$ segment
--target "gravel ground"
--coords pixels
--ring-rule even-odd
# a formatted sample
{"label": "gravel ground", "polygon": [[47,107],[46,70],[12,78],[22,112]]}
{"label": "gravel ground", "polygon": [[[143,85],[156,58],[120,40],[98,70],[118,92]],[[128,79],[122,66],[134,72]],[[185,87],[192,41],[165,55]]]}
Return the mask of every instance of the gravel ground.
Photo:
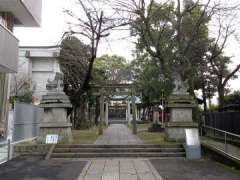
{"label": "gravel ground", "polygon": [[233,172],[233,171],[213,161],[204,159],[196,161],[191,161],[183,159],[152,159],[154,160],[150,160],[153,165],[157,170],[164,180],[240,180],[240,173]]}

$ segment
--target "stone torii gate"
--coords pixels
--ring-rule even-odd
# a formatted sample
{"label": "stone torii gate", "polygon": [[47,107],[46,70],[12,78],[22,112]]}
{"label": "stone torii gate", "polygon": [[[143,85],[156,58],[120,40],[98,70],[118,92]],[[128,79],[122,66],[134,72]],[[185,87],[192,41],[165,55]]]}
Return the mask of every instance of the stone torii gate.
{"label": "stone torii gate", "polygon": [[[104,106],[107,93],[110,90],[115,90],[110,92],[113,95],[126,95],[131,96],[132,107],[132,111],[133,117],[132,115],[133,129],[133,134],[137,134],[136,116],[136,112],[135,93],[133,89],[133,84],[102,84],[98,85],[92,85],[91,87],[94,89],[99,91],[100,92],[94,94],[100,96],[100,115],[99,130],[99,134],[103,134],[103,126],[104,122],[107,122],[108,124],[108,104],[106,101],[106,110],[104,114]],[[128,101],[127,112],[128,112],[127,116],[129,119],[130,108],[130,104]]]}

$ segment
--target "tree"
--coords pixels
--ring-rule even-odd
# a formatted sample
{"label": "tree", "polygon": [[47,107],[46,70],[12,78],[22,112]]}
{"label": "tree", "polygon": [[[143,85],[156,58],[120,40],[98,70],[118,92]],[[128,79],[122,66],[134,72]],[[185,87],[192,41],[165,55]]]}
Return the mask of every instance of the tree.
{"label": "tree", "polygon": [[[120,83],[124,81],[131,81],[131,71],[129,71],[129,64],[128,64],[126,59],[123,57],[115,55],[111,56],[107,55],[104,55],[96,59],[95,69],[98,71],[101,71],[103,74],[103,78],[102,78],[106,83],[106,81],[109,83]],[[97,78],[96,76],[95,78]]]}
{"label": "tree", "polygon": [[[90,55],[88,59],[88,64],[86,68],[85,66],[84,72],[85,72],[80,84],[78,84],[79,88],[77,88],[77,92],[75,94],[75,101],[78,101],[81,110],[80,114],[82,114],[82,118],[87,118],[86,114],[85,116],[87,105],[87,93],[90,88],[90,82],[92,78],[92,72],[95,60],[96,60],[98,52],[98,48],[101,40],[106,37],[110,35],[110,30],[117,28],[125,24],[121,19],[115,18],[114,14],[105,14],[102,7],[105,3],[105,2],[93,0],[77,0],[77,4],[78,4],[82,13],[80,15],[70,10],[65,11],[72,19],[71,26],[69,31],[65,33],[63,37],[67,36],[76,35],[84,42],[87,44],[90,49]],[[77,126],[80,128],[80,126],[85,126],[83,122],[86,122],[86,120],[80,120]]]}
{"label": "tree", "polygon": [[12,77],[11,81],[10,96],[10,102],[13,106],[15,101],[20,102],[28,103],[32,103],[33,101],[33,91],[31,87],[31,83],[27,75],[23,74],[14,74]]}
{"label": "tree", "polygon": [[[121,1],[118,4],[119,8],[124,7],[121,9],[132,12],[134,18],[132,23],[133,35],[138,36],[138,47],[144,51],[146,51],[154,58],[160,62],[163,73],[167,76],[173,69],[179,71],[179,72],[184,80],[187,72],[191,65],[190,60],[187,55],[191,50],[190,48],[193,43],[196,43],[196,39],[206,24],[210,15],[214,8],[209,8],[209,2],[203,5],[198,2],[189,1],[185,1],[185,6],[181,8],[182,2],[177,0],[177,5],[170,1],[159,3],[153,0],[147,5],[146,1],[142,0],[138,2],[133,0],[128,3]],[[195,20],[190,23],[189,22],[191,18]],[[188,23],[186,23],[187,19]]]}
{"label": "tree", "polygon": [[84,115],[85,107],[82,103],[86,97],[85,97],[81,95],[79,97],[79,91],[81,91],[82,85],[84,83],[86,74],[87,74],[87,70],[89,66],[91,56],[90,47],[81,42],[80,40],[73,36],[69,36],[63,40],[61,44],[60,58],[60,66],[62,71],[64,75],[64,90],[69,97],[71,102],[73,106],[74,118],[72,122],[74,128],[82,128],[87,127],[89,126],[88,121]]}
{"label": "tree", "polygon": [[83,84],[81,84],[81,87],[78,92],[79,95],[83,94],[89,87],[89,84],[91,80],[92,72],[94,63],[97,57],[98,49],[101,40],[109,36],[111,30],[118,28],[122,26],[126,25],[126,22],[122,19],[115,17],[116,11],[111,14],[104,13],[104,8],[100,8],[106,4],[104,1],[88,0],[77,0],[78,4],[83,12],[84,15],[80,16],[70,10],[64,11],[77,23],[71,23],[71,27],[77,27],[72,29],[65,34],[73,34],[78,35],[85,40],[88,41],[90,49],[91,49],[90,54],[89,65],[87,69],[86,75],[84,78]]}
{"label": "tree", "polygon": [[213,59],[211,63],[212,73],[215,77],[215,81],[214,81],[217,88],[218,96],[218,101],[219,109],[221,109],[223,108],[225,103],[224,100],[225,92],[227,84],[229,80],[237,77],[236,74],[239,70],[240,68],[240,64],[235,67],[232,71],[230,71],[228,66],[231,62],[230,58],[226,56],[219,55],[219,56]]}
{"label": "tree", "polygon": [[137,57],[132,63],[134,78],[135,83],[137,87],[137,91],[141,93],[142,95],[142,99],[143,103],[151,105],[149,104],[154,101],[157,101],[161,98],[162,94],[162,90],[165,94],[165,96],[167,96],[171,93],[172,85],[173,87],[172,80],[170,77],[169,79],[165,77],[160,68],[158,63],[157,62],[156,64],[154,60],[151,60],[151,55],[150,57],[147,53],[144,55],[138,55]]}
{"label": "tree", "polygon": [[228,95],[224,97],[224,104],[227,105],[240,105],[240,91],[234,91],[233,93],[229,94]]}
{"label": "tree", "polygon": [[[193,90],[202,89],[204,98],[205,109],[206,109],[207,81],[204,80],[208,72],[213,70],[213,61],[222,55],[226,41],[233,31],[230,22],[229,24],[218,18],[224,16],[232,22],[238,9],[239,5],[235,4],[230,6],[213,0],[201,1],[196,1],[188,0],[182,1],[178,0],[175,4],[173,1],[167,1],[160,3],[154,0],[150,0],[148,4],[145,0],[136,1],[132,0],[130,1],[122,1],[116,2],[116,7],[121,10],[131,12],[132,28],[132,34],[138,37],[137,45],[137,49],[143,53],[148,52],[151,57],[159,61],[162,71],[165,76],[171,76],[171,72],[178,72],[181,76],[183,80],[187,80],[189,84],[189,91],[191,95],[195,95]],[[210,38],[209,33],[209,24],[214,18],[218,19],[220,25],[214,24],[218,29],[219,35],[215,38]],[[210,53],[209,51],[211,44],[215,44],[216,53]],[[237,66],[226,80],[227,82],[240,67]],[[215,76],[210,74],[209,78],[212,80]],[[219,86],[221,91],[223,90],[222,85]],[[220,91],[220,99],[222,99],[222,94]],[[222,38],[224,43],[220,44],[220,43]],[[218,51],[216,47],[220,47]],[[216,88],[210,88],[213,90]]]}

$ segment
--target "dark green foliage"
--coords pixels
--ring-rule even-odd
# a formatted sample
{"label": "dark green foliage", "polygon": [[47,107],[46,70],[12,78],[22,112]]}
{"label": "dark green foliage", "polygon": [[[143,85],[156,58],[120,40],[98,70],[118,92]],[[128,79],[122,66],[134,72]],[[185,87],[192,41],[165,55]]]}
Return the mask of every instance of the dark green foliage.
{"label": "dark green foliage", "polygon": [[120,56],[115,55],[111,56],[107,55],[104,55],[96,59],[96,61],[94,65],[94,72],[93,70],[94,76],[94,81],[97,83],[102,83],[100,82],[109,83],[120,83],[124,81],[130,81],[131,79],[131,72],[129,68],[128,69],[129,66],[125,58]]}
{"label": "dark green foliage", "polygon": [[153,101],[159,101],[163,94],[166,98],[171,93],[173,86],[171,77],[167,77],[162,73],[160,65],[152,60],[151,61],[151,57],[146,54],[142,55],[140,55],[132,62],[132,66],[134,74],[134,80],[136,84],[137,91],[141,93],[143,103],[149,104]]}
{"label": "dark green foliage", "polygon": [[72,102],[74,104],[80,103],[79,100],[80,96],[79,92],[81,89],[84,82],[87,71],[89,64],[89,60],[91,56],[90,53],[90,47],[81,42],[80,40],[73,36],[71,36],[66,38],[62,41],[60,55],[60,66],[62,71],[64,75],[64,91],[65,91],[67,95],[69,95]]}
{"label": "dark green foliage", "polygon": [[28,90],[25,91],[25,92],[18,96],[11,96],[10,99],[10,103],[13,104],[14,104],[15,100],[17,102],[27,103],[31,104],[33,100],[33,96],[31,95],[33,95],[32,91]]}
{"label": "dark green foliage", "polygon": [[225,96],[224,99],[224,104],[227,105],[240,105],[240,91],[234,91],[233,93]]}
{"label": "dark green foliage", "polygon": [[80,40],[73,36],[71,36],[66,38],[62,41],[60,55],[60,66],[62,71],[64,75],[64,90],[66,94],[70,97],[71,102],[73,106],[73,120],[72,118],[73,127],[77,129],[89,128],[90,124],[91,125],[88,119],[87,106],[88,98],[89,97],[85,95],[90,91],[90,87],[83,89],[83,85],[85,82],[87,73],[89,69],[89,63],[91,56],[90,47],[81,42]]}

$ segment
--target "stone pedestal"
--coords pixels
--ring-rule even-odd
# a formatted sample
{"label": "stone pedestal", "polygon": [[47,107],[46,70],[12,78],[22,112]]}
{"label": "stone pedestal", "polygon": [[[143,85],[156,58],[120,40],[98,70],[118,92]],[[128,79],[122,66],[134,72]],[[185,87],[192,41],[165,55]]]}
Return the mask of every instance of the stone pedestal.
{"label": "stone pedestal", "polygon": [[58,135],[58,143],[68,143],[72,141],[72,134],[71,129],[72,125],[67,117],[67,113],[68,109],[72,108],[72,105],[71,105],[68,97],[64,94],[63,89],[63,85],[62,76],[61,74],[57,74],[54,81],[49,81],[46,87],[48,91],[47,95],[43,95],[40,105],[44,110],[44,113],[43,120],[40,125],[40,130],[38,140],[39,143],[45,143],[46,137],[46,135],[51,134]]}
{"label": "stone pedestal", "polygon": [[148,128],[148,131],[151,132],[161,132],[163,130],[160,123],[159,118],[159,116],[160,108],[156,107],[153,107],[153,121],[151,127]]}
{"label": "stone pedestal", "polygon": [[196,106],[195,102],[192,96],[188,95],[174,95],[170,96],[169,101],[167,107],[170,115],[169,117],[169,121],[165,123],[165,131],[167,139],[167,140],[172,141],[183,141],[185,138],[185,129],[188,128],[198,128],[198,124],[193,122],[192,117],[192,108]]}
{"label": "stone pedestal", "polygon": [[63,94],[59,94],[55,93],[57,94],[50,94],[43,96],[43,98],[41,102],[40,107],[44,108],[44,114],[43,121],[40,125],[40,131],[39,133],[40,135],[38,139],[38,142],[43,143],[45,143],[46,135],[49,134],[58,134],[59,136],[59,142],[62,143],[67,143],[72,141],[72,134],[71,129],[72,125],[67,118],[67,108],[71,108],[71,104],[70,104],[67,96]]}

